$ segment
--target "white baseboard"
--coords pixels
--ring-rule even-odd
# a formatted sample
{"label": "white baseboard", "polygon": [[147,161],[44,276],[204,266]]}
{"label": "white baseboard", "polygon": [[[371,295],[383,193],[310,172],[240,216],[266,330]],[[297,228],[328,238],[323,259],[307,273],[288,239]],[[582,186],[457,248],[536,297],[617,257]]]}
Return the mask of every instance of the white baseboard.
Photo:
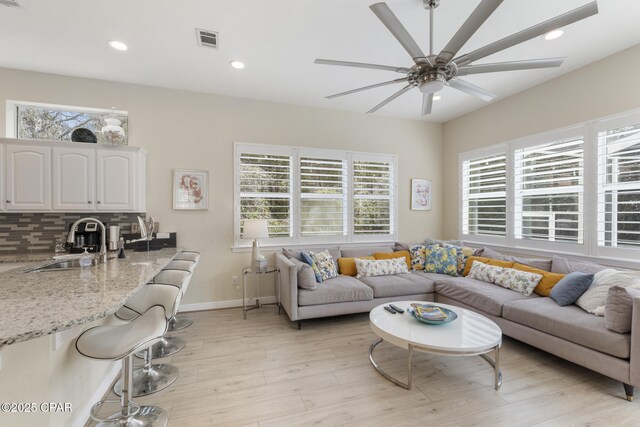
{"label": "white baseboard", "polygon": [[[185,304],[181,304],[179,310],[180,313],[196,311],[213,310],[218,309],[242,307],[242,299],[235,299],[237,300],[216,301],[200,303]],[[265,304],[271,304],[277,302],[276,296],[267,296],[265,297],[260,297],[260,301]],[[251,305],[255,303],[255,299],[247,299],[247,305]]]}
{"label": "white baseboard", "polygon": [[120,372],[121,362],[113,362],[112,369],[107,374],[99,386],[90,398],[88,402],[77,414],[70,425],[72,427],[83,427],[90,418],[90,411],[92,406],[99,401],[103,399],[103,397],[109,390],[114,381]]}

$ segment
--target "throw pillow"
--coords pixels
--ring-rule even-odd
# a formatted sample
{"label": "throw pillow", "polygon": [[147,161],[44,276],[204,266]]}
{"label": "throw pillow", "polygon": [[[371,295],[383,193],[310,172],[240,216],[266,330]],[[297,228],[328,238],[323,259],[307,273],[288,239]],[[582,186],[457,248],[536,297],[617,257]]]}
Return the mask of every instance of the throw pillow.
{"label": "throw pillow", "polygon": [[567,306],[575,303],[580,296],[593,284],[594,275],[578,272],[574,272],[569,274],[568,274],[553,287],[549,296],[561,306]]}
{"label": "throw pillow", "polygon": [[520,293],[525,296],[529,296],[539,283],[543,276],[540,274],[523,271],[510,268],[503,268],[501,272],[496,277],[493,283],[503,287]]}
{"label": "throw pillow", "polygon": [[540,274],[542,278],[539,283],[533,291],[542,296],[549,296],[551,289],[566,275],[555,273],[550,273],[550,272],[535,268],[523,264],[515,263],[513,267],[514,269],[531,273]]}
{"label": "throw pillow", "polygon": [[597,264],[585,261],[573,260],[553,255],[551,272],[555,273],[566,274],[574,272],[582,272],[590,274],[594,274],[600,271],[607,269],[607,267]]}
{"label": "throw pillow", "polygon": [[443,247],[447,248],[452,247],[457,250],[458,268],[457,266],[458,275],[462,275],[463,271],[464,271],[465,267],[468,257],[475,255],[475,249],[470,247],[452,245],[448,243],[444,243]]}
{"label": "throw pillow", "polygon": [[506,255],[491,249],[492,248],[485,247],[483,250],[482,255],[483,257],[502,261],[507,261],[507,257]]}
{"label": "throw pillow", "polygon": [[551,260],[528,258],[523,258],[516,256],[504,254],[493,250],[491,248],[485,247],[482,251],[482,256],[488,258],[503,261],[511,262],[525,265],[541,270],[547,271],[551,271],[551,267],[552,263]]}
{"label": "throw pillow", "polygon": [[305,251],[301,251],[300,254],[302,258],[302,262],[303,261],[309,265],[312,269],[314,273],[317,282],[320,283],[322,282],[322,275],[318,267],[315,263],[309,252]]}
{"label": "throw pillow", "polygon": [[592,314],[599,316],[604,316],[605,308],[605,303],[609,288],[615,285],[625,288],[633,285],[640,284],[640,272],[630,271],[620,271],[612,269],[606,269],[595,273],[593,283],[589,289],[576,301],[576,304],[584,310]]}
{"label": "throw pillow", "polygon": [[503,268],[498,266],[491,266],[478,261],[473,261],[469,272],[468,277],[474,279],[490,283],[494,283],[498,275],[502,272]]}
{"label": "throw pillow", "polygon": [[425,262],[425,253],[426,247],[423,245],[412,245],[409,250],[411,259],[411,268],[414,270],[423,270]]}
{"label": "throw pillow", "polygon": [[497,260],[484,257],[472,256],[468,257],[463,273],[463,277],[468,275],[473,263],[473,261],[477,261],[489,265],[496,266],[504,268],[512,268],[515,263],[508,261]]}
{"label": "throw pillow", "polygon": [[292,258],[289,260],[293,263],[297,270],[297,283],[299,288],[309,290],[313,290],[317,289],[318,283],[314,272],[310,265],[299,260],[295,258]]}
{"label": "throw pillow", "polygon": [[394,258],[396,259],[380,260],[369,260],[357,259],[355,260],[357,271],[357,278],[366,277],[390,275],[401,274],[409,272],[406,262],[403,258]]}
{"label": "throw pillow", "polygon": [[456,247],[448,247],[432,246],[427,248],[425,254],[425,264],[424,271],[426,272],[444,274],[456,277],[458,276],[458,252]]}
{"label": "throw pillow", "polygon": [[606,328],[615,332],[622,333],[629,333],[632,327],[633,297],[640,298],[640,290],[633,287],[629,287],[625,288],[620,286],[614,285],[608,289],[605,305],[605,313],[604,315]]}
{"label": "throw pillow", "polygon": [[319,271],[323,281],[326,280],[337,277],[338,275],[337,265],[328,250],[324,250],[319,252],[309,252],[309,254]]}
{"label": "throw pillow", "polygon": [[[357,258],[339,258],[337,259],[340,274],[348,276],[356,276],[357,272],[355,260]],[[365,256],[363,257],[358,257],[358,259],[375,260],[374,256]]]}
{"label": "throw pillow", "polygon": [[378,252],[374,253],[374,258],[377,260],[389,259],[400,258],[405,258],[408,268],[411,268],[411,256],[409,251],[397,251],[395,252]]}

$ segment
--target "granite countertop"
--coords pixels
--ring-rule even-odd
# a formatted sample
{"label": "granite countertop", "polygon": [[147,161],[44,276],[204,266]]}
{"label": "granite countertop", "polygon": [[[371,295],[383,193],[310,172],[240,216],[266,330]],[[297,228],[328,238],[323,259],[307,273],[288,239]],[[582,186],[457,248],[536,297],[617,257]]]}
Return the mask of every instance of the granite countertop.
{"label": "granite countertop", "polygon": [[[107,316],[118,310],[130,296],[152,279],[181,249],[172,248],[148,252],[127,251],[125,259],[114,258],[103,264],[82,269],[59,271],[29,272],[29,270],[52,263],[53,261],[33,263],[0,274],[0,347],[46,335],[88,323]],[[23,257],[16,261],[26,261]]]}
{"label": "granite countertop", "polygon": [[53,256],[63,254],[56,254],[52,251],[41,251],[21,252],[17,252],[13,251],[9,253],[4,253],[0,252],[0,264],[5,263],[17,263],[32,262],[52,260]]}

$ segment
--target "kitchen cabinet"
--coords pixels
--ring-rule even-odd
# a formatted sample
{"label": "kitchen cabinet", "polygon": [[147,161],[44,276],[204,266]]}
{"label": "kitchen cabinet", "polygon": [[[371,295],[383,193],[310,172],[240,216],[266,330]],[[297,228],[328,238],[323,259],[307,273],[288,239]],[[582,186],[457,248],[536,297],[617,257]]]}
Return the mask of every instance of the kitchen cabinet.
{"label": "kitchen cabinet", "polygon": [[53,209],[65,211],[82,211],[93,210],[96,202],[95,194],[96,170],[96,151],[91,149],[75,148],[65,148],[53,148]]}
{"label": "kitchen cabinet", "polygon": [[147,155],[144,149],[138,147],[120,146],[112,146],[55,141],[33,141],[0,138],[0,211],[27,212],[126,212],[146,212],[146,163]]}
{"label": "kitchen cabinet", "polygon": [[32,211],[49,210],[51,206],[50,192],[51,184],[51,148],[42,146],[30,146],[7,144],[5,148],[5,209],[9,211]]}

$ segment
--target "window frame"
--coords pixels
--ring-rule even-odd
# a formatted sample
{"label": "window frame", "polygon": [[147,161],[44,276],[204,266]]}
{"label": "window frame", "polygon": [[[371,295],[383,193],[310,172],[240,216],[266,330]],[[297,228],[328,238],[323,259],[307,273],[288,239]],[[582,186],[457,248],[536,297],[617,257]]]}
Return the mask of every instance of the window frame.
{"label": "window frame", "polygon": [[[599,198],[599,147],[598,134],[603,131],[640,123],[640,109],[598,119],[513,140],[487,147],[460,153],[458,157],[459,169],[458,179],[459,185],[459,206],[458,235],[461,240],[474,244],[487,245],[543,254],[548,253],[569,254],[579,258],[590,259],[597,257],[628,264],[640,259],[640,248],[599,246],[599,226],[598,222]],[[519,149],[574,137],[581,135],[584,141],[583,180],[583,244],[569,243],[554,241],[515,239],[515,152]],[[507,152],[506,168],[507,172],[507,238],[496,238],[492,236],[470,235],[463,233],[464,227],[463,162],[502,153]]]}
{"label": "window frame", "polygon": [[[391,243],[397,241],[398,229],[398,156],[393,154],[368,153],[352,151],[305,147],[234,142],[233,159],[234,177],[233,181],[234,231],[234,239],[232,249],[243,249],[252,246],[252,239],[241,239],[240,230],[241,225],[240,212],[240,153],[250,151],[260,154],[286,155],[291,157],[291,237],[285,238],[270,238],[261,242],[263,247],[300,246],[360,243],[369,242]],[[301,230],[301,213],[300,160],[307,157],[345,160],[346,181],[344,198],[346,201],[344,226],[346,230],[346,235],[324,236],[303,236]],[[363,161],[386,162],[391,163],[391,207],[390,234],[355,235],[353,227],[354,223],[353,166],[353,161]]]}

